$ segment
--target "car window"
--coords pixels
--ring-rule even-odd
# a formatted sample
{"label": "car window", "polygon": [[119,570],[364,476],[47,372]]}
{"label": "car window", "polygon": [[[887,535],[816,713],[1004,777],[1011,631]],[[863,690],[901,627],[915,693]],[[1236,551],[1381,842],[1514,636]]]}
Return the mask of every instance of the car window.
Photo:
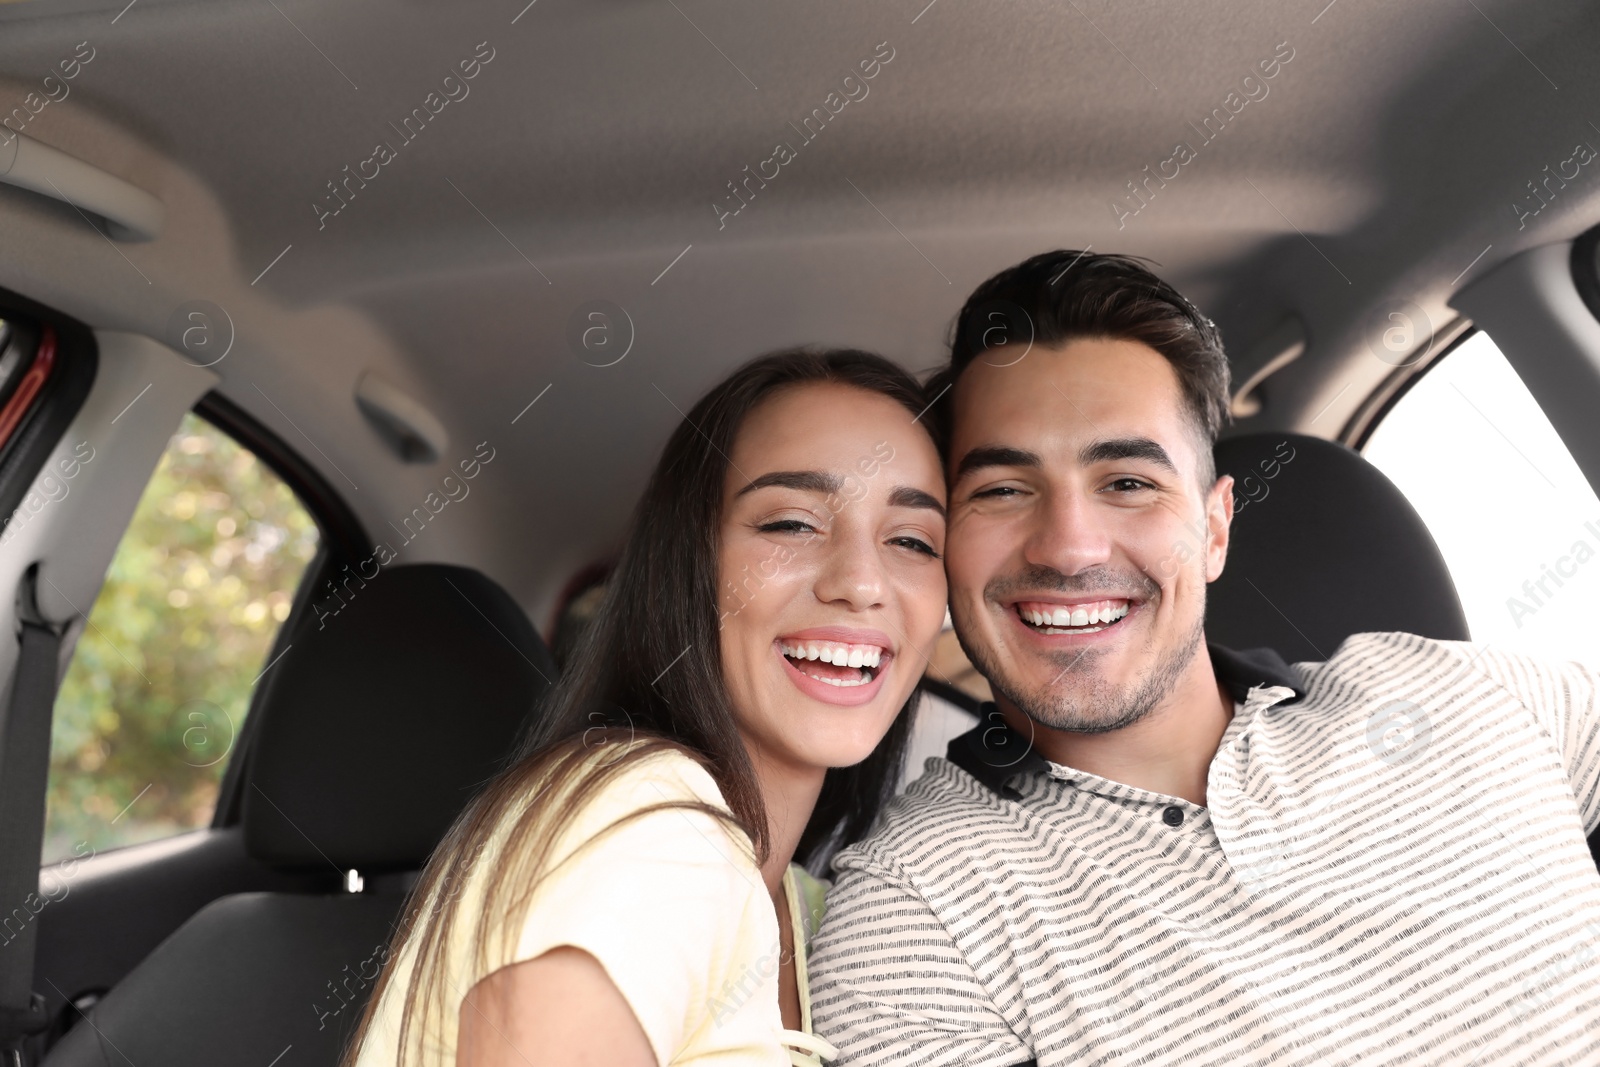
{"label": "car window", "polygon": [[55,705],[43,863],[68,858],[79,841],[97,850],[151,840],[209,824],[226,761],[239,734],[255,682],[319,541],[316,523],[287,484],[242,446],[208,422],[190,413],[171,439],[135,511],[73,653]]}
{"label": "car window", "polygon": [[1539,405],[1487,333],[1476,332],[1444,357],[1404,394],[1371,435],[1362,452],[1403,490],[1429,527],[1453,575],[1474,641],[1549,659],[1593,659],[1600,648],[1600,617],[1592,609],[1600,590],[1600,501]]}

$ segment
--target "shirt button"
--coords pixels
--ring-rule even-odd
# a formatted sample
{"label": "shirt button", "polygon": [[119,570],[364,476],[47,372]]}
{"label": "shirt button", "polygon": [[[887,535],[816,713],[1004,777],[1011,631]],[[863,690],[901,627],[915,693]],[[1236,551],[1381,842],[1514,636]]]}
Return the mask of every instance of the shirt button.
{"label": "shirt button", "polygon": [[1184,813],[1182,809],[1175,805],[1170,805],[1165,808],[1162,814],[1163,823],[1171,827],[1176,827],[1181,826],[1184,821]]}

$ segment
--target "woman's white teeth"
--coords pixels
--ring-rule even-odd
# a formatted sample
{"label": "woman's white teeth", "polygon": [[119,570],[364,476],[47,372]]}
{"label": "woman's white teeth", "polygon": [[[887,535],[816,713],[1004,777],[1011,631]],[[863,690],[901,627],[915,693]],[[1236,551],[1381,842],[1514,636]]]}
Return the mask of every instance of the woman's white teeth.
{"label": "woman's white teeth", "polygon": [[[797,660],[819,660],[839,666],[877,668],[880,663],[883,649],[874,645],[851,645],[833,642],[781,642],[782,655]],[[854,681],[840,684],[861,684]]]}

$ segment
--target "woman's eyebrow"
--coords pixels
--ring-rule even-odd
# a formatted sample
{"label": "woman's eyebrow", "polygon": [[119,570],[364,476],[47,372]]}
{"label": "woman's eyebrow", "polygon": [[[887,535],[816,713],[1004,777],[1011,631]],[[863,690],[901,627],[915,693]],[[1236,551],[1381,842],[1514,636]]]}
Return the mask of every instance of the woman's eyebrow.
{"label": "woman's eyebrow", "polygon": [[897,486],[892,491],[889,498],[889,505],[897,507],[919,508],[932,510],[944,518],[947,510],[934,496],[920,489],[908,486]]}
{"label": "woman's eyebrow", "polygon": [[842,486],[842,480],[832,472],[814,471],[777,471],[764,474],[754,479],[737,492],[736,497],[764,487],[779,487],[824,494],[837,493]]}

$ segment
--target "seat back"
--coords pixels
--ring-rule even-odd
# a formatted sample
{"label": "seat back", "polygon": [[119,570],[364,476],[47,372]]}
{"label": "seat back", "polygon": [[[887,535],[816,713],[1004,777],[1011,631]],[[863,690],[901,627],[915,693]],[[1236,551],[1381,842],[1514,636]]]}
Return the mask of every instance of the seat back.
{"label": "seat back", "polygon": [[498,769],[557,669],[526,615],[502,588],[476,570],[438,564],[419,564],[382,571],[373,581],[341,590],[344,606],[309,623],[270,675],[261,728],[251,745],[242,813],[246,847],[252,856],[274,867],[301,869],[354,868],[364,873],[418,868],[471,796]]}
{"label": "seat back", "polygon": [[476,571],[436,563],[389,568],[343,593],[341,608],[307,621],[270,673],[249,753],[243,811],[245,846],[255,859],[285,870],[361,871],[374,890],[334,894],[244,893],[216,899],[178,929],[70,1029],[43,1061],[49,1067],[123,1064],[206,1067],[221,1063],[292,1064],[296,1067],[334,1067],[385,959],[410,879],[478,788],[501,767],[555,675],[553,660],[521,609],[503,589]]}
{"label": "seat back", "polygon": [[1346,446],[1299,433],[1248,434],[1219,441],[1215,450],[1218,473],[1234,476],[1236,507],[1225,573],[1209,587],[1205,629],[1209,640],[1231,648],[1270,647],[1290,662],[1325,661],[1350,634],[1373,631],[1403,631],[1437,639],[1468,640],[1469,630],[1450,572],[1426,525],[1399,489],[1379,470]]}
{"label": "seat back", "polygon": [[72,1027],[44,1058],[45,1067],[146,1067],[212,1067],[229,1064],[287,1064],[335,1067],[364,1009],[405,897],[401,892],[326,895],[244,893],[218,898],[188,920]]}

